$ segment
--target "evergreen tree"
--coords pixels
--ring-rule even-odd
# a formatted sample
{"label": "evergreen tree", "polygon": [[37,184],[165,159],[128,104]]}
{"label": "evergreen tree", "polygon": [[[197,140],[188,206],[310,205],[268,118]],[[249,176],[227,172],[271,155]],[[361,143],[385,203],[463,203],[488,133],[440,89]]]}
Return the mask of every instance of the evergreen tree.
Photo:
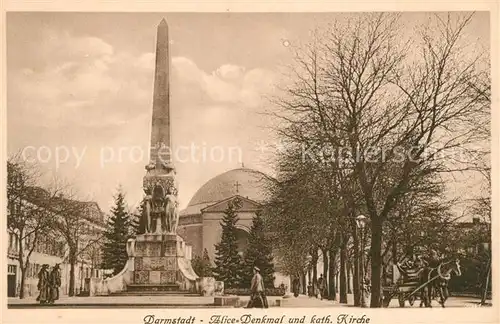
{"label": "evergreen tree", "polygon": [[105,233],[105,241],[103,245],[103,256],[102,267],[105,269],[113,269],[113,274],[115,275],[121,271],[125,265],[128,259],[126,248],[127,241],[130,237],[130,220],[129,213],[126,212],[125,200],[125,196],[119,188],[118,193],[115,197],[115,205],[111,210],[112,216],[108,219],[106,232]]}
{"label": "evergreen tree", "polygon": [[201,256],[195,255],[192,259],[191,261],[192,267],[195,273],[200,277],[204,277],[204,272],[202,260]]}
{"label": "evergreen tree", "polygon": [[192,265],[193,269],[198,276],[201,277],[210,277],[214,274],[212,274],[212,269],[207,249],[204,249],[203,256],[201,256],[195,255],[193,259],[192,260]]}
{"label": "evergreen tree", "polygon": [[235,224],[237,223],[238,219],[235,207],[230,201],[227,208],[224,212],[224,216],[221,222],[222,232],[221,242],[215,246],[216,250],[215,259],[214,277],[219,281],[223,281],[226,288],[238,288],[241,281],[242,267],[242,261],[238,251],[237,237]]}
{"label": "evergreen tree", "polygon": [[132,215],[131,216],[131,235],[135,237],[139,234],[141,234],[145,233],[145,225],[142,220],[142,216],[144,208],[144,200],[143,200]]}
{"label": "evergreen tree", "polygon": [[253,278],[253,269],[256,265],[260,270],[266,288],[274,288],[274,273],[275,273],[273,261],[272,249],[270,240],[265,236],[264,221],[259,211],[254,217],[248,241],[247,249],[244,256],[243,279],[242,286],[246,288],[250,287],[252,276]]}
{"label": "evergreen tree", "polygon": [[197,255],[193,258],[192,263],[192,265],[193,269],[198,276],[203,277],[210,277],[214,274],[212,274],[212,269],[209,258],[207,249],[204,249],[203,256],[201,256],[201,257]]}
{"label": "evergreen tree", "polygon": [[205,248],[203,253],[202,262],[204,271],[204,275],[205,277],[209,277],[213,276],[213,271],[207,249]]}

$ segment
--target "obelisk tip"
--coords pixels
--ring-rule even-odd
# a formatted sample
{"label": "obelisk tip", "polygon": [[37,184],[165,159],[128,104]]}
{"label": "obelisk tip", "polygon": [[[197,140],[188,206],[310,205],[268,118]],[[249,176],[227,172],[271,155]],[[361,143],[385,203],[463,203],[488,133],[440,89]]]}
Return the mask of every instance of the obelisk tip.
{"label": "obelisk tip", "polygon": [[168,26],[167,22],[166,22],[165,18],[163,18],[160,23],[159,26]]}

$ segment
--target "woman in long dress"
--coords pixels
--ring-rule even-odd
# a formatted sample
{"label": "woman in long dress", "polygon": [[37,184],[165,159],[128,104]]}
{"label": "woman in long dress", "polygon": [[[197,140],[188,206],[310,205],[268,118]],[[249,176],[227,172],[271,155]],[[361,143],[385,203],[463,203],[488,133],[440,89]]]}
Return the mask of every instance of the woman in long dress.
{"label": "woman in long dress", "polygon": [[37,298],[37,302],[38,300],[40,304],[46,304],[49,300],[49,287],[50,289],[49,282],[49,275],[48,268],[49,268],[48,264],[44,264],[38,274],[38,283],[37,287],[39,291],[39,295]]}
{"label": "woman in long dress", "polygon": [[49,303],[53,304],[54,302],[55,301],[59,299],[59,288],[61,285],[61,276],[60,271],[59,264],[56,264],[50,273],[49,278],[50,290],[49,299]]}

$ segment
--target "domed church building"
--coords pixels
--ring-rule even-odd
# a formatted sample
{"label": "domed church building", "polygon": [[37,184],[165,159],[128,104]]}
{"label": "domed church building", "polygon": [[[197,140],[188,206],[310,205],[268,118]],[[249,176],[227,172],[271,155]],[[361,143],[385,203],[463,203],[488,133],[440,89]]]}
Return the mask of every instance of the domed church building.
{"label": "domed church building", "polygon": [[[238,249],[240,254],[244,255],[253,218],[264,200],[266,182],[270,180],[264,173],[243,167],[225,172],[209,180],[196,192],[185,209],[180,212],[178,233],[192,248],[193,255],[202,256],[206,248],[210,259],[213,264],[215,257],[215,245],[220,242],[222,234],[222,228],[220,224],[230,201],[239,200],[241,208],[237,210],[238,220],[236,226],[238,230]],[[275,287],[284,284],[290,288],[289,278],[279,273],[279,265],[275,259]]]}

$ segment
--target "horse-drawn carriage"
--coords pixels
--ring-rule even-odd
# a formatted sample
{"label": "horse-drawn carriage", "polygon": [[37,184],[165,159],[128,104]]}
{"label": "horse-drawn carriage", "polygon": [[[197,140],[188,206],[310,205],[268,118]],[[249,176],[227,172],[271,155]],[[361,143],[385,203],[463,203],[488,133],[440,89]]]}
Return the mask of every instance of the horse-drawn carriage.
{"label": "horse-drawn carriage", "polygon": [[385,280],[382,292],[382,306],[387,308],[393,298],[397,297],[400,307],[405,307],[406,301],[413,307],[415,300],[419,297],[421,301],[420,306],[431,307],[431,303],[435,296],[440,296],[439,303],[444,307],[445,302],[449,295],[447,287],[452,272],[459,276],[461,275],[459,260],[452,261],[442,262],[436,267],[423,266],[405,267],[399,264],[393,265],[391,276]]}

